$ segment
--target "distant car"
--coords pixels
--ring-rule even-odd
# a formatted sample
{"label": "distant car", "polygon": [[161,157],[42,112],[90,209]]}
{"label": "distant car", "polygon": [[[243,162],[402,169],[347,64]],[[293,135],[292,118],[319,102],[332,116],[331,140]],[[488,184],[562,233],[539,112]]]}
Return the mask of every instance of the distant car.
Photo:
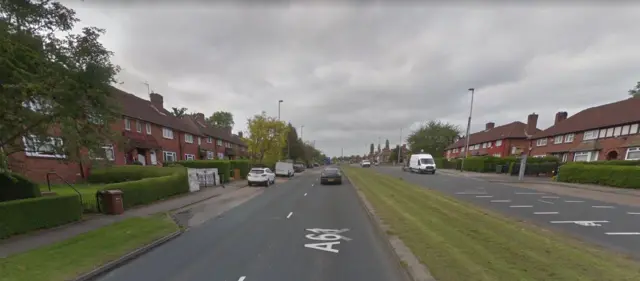
{"label": "distant car", "polygon": [[321,174],[320,182],[322,185],[334,183],[335,184],[342,184],[342,175],[339,169],[334,167],[328,167],[323,170]]}
{"label": "distant car", "polygon": [[371,167],[371,162],[367,160],[363,160],[361,163],[361,167],[366,168]]}
{"label": "distant car", "polygon": [[252,168],[249,173],[247,177],[248,183],[249,186],[258,185],[263,185],[267,187],[275,183],[275,179],[276,175],[268,168]]}
{"label": "distant car", "polygon": [[303,164],[294,164],[293,167],[294,167],[294,171],[297,173],[303,172],[305,169],[305,165]]}
{"label": "distant car", "polygon": [[317,163],[313,163],[314,168],[315,167],[319,167],[319,164]]}

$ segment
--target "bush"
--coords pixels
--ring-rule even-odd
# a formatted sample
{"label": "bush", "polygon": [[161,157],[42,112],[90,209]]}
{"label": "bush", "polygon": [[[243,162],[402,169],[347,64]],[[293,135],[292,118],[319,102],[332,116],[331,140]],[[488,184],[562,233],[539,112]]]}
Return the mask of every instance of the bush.
{"label": "bush", "polygon": [[135,181],[147,178],[159,177],[174,174],[178,168],[168,168],[152,166],[143,166],[130,165],[126,166],[117,166],[101,169],[93,170],[87,179],[89,183],[117,183],[131,181]]}
{"label": "bush", "polygon": [[40,190],[38,185],[21,176],[17,174],[7,173],[0,173],[0,202],[7,201],[23,199],[40,197],[41,195]]}
{"label": "bush", "polygon": [[[246,179],[250,169],[250,162],[247,160],[233,160],[229,161],[231,166],[231,170],[238,169],[240,170],[240,176],[242,179]],[[234,179],[237,175],[233,175]]]}
{"label": "bush", "polygon": [[82,213],[79,196],[75,195],[68,195],[66,196],[51,196],[10,201],[0,203],[0,239],[8,237],[12,235],[24,233],[38,229],[49,228],[80,220]]}
{"label": "bush", "polygon": [[604,185],[615,187],[640,189],[640,167],[616,165],[595,165],[583,163],[575,163],[567,165],[562,165],[557,176],[557,180],[563,182]]}
{"label": "bush", "polygon": [[605,160],[607,161],[602,161],[582,162],[571,162],[567,164],[576,164],[595,165],[599,165],[620,166],[640,166],[640,160]]}
{"label": "bush", "polygon": [[[189,187],[187,174],[185,168],[161,168],[172,172],[172,174],[165,176],[151,177],[134,181],[116,183],[105,185],[101,190],[122,190],[123,204],[126,209],[136,206],[148,204],[153,202],[173,196],[189,192]],[[104,210],[104,205],[100,208]]]}
{"label": "bush", "polygon": [[230,181],[231,174],[230,169],[231,169],[231,165],[229,160],[189,160],[185,161],[181,161],[177,162],[177,163],[185,167],[190,168],[218,168],[218,174],[222,177],[222,182],[226,183]]}

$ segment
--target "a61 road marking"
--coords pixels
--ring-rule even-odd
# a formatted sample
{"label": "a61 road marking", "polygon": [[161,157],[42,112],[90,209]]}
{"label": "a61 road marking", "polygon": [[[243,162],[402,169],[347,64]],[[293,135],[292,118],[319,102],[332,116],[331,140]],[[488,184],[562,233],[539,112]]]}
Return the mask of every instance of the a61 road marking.
{"label": "a61 road marking", "polygon": [[333,241],[331,242],[316,243],[304,244],[305,247],[334,253],[338,253],[340,250],[332,248],[335,245],[339,245],[341,240],[350,241],[351,239],[340,234],[344,232],[349,231],[349,229],[325,229],[316,228],[312,229],[306,229],[306,230],[314,233],[305,235],[306,239],[321,241]]}

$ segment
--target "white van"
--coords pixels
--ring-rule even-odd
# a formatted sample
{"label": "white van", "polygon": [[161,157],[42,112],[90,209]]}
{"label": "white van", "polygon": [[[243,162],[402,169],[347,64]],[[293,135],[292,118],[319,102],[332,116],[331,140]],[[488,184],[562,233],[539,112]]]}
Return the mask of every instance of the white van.
{"label": "white van", "polygon": [[290,177],[294,176],[295,172],[294,168],[293,163],[287,162],[277,162],[275,166],[275,172],[276,176],[279,176]]}
{"label": "white van", "polygon": [[436,165],[433,157],[429,154],[415,154],[411,156],[409,164],[409,168],[411,172],[421,173],[425,173],[436,174]]}

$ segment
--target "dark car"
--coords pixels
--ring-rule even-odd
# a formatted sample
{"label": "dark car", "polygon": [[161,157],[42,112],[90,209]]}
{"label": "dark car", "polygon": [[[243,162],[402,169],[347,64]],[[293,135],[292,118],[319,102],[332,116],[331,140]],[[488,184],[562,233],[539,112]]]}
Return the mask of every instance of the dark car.
{"label": "dark car", "polygon": [[296,164],[292,165],[294,166],[294,170],[297,174],[298,173],[305,171],[305,165],[303,164]]}
{"label": "dark car", "polygon": [[328,167],[330,168],[326,168],[322,171],[320,181],[322,185],[334,183],[335,184],[341,184],[342,182],[342,175],[339,169],[332,167]]}

